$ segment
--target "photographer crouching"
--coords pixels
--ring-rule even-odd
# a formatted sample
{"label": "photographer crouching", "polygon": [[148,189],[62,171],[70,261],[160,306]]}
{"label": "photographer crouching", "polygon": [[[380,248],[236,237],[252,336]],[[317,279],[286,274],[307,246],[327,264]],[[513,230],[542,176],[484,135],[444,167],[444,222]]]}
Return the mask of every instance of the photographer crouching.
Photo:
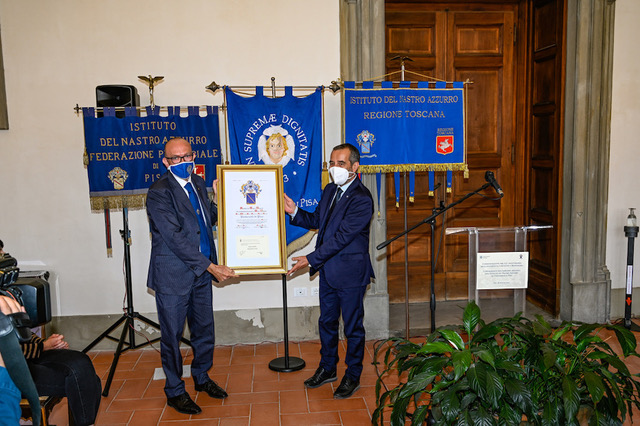
{"label": "photographer crouching", "polygon": [[[94,424],[97,415],[101,398],[101,382],[96,373],[90,358],[82,352],[70,349],[68,344],[62,335],[54,334],[45,339],[39,337],[28,330],[31,335],[29,340],[21,344],[26,361],[39,395],[44,396],[67,397],[70,411],[73,417],[74,424],[80,426]],[[0,294],[21,303],[10,290],[5,292],[6,288],[0,288]],[[11,256],[3,250],[4,245],[0,239],[0,261]]]}

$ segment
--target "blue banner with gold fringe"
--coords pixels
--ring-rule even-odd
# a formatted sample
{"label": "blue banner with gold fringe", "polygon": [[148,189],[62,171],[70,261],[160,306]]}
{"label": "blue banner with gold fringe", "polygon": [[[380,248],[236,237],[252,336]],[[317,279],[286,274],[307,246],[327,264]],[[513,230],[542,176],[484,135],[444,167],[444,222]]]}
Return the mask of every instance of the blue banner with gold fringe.
{"label": "blue banner with gold fringe", "polygon": [[[294,96],[290,86],[286,87],[284,96],[275,98],[263,96],[263,87],[257,85],[255,97],[243,97],[226,88],[226,96],[228,108],[229,140],[231,159],[231,164],[274,164],[283,166],[284,191],[299,207],[313,211],[319,202],[321,193],[322,149],[322,128],[321,87],[317,88],[312,94],[302,97]],[[307,244],[311,234],[305,229],[290,224],[290,216],[286,215],[286,239],[290,253]]]}
{"label": "blue banner with gold fringe", "polygon": [[361,154],[360,171],[364,173],[405,171],[425,171],[466,170],[465,132],[464,125],[464,83],[456,82],[448,85],[442,81],[431,85],[427,82],[418,82],[415,87],[411,87],[411,82],[404,82],[398,87],[394,88],[391,82],[383,82],[380,88],[374,88],[372,82],[364,82],[362,89],[355,89],[355,82],[345,82],[343,102],[344,120],[344,141],[359,146]]}
{"label": "blue banner with gold fringe", "polygon": [[209,106],[204,117],[200,115],[200,107],[187,107],[188,116],[182,117],[180,113],[180,107],[169,107],[167,116],[159,116],[159,107],[147,109],[147,116],[138,116],[137,107],[125,107],[125,117],[115,117],[115,108],[103,108],[104,117],[96,117],[94,108],[83,108],[85,141],[85,162],[88,172],[91,206],[93,211],[100,211],[125,207],[135,209],[144,208],[144,202],[149,186],[167,170],[162,163],[164,144],[173,137],[181,137],[190,142],[195,156],[196,169],[195,173],[203,177],[210,191],[216,172],[216,165],[221,163],[218,111],[217,107]]}

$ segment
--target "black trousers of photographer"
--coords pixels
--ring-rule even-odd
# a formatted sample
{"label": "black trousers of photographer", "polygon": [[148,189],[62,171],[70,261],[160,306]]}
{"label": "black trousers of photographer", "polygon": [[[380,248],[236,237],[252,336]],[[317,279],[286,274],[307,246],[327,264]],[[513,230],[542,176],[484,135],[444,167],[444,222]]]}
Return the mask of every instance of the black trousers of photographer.
{"label": "black trousers of photographer", "polygon": [[80,426],[94,424],[98,411],[101,398],[101,382],[89,357],[80,351],[64,349],[43,351],[40,357],[26,361],[39,394],[45,396],[67,397],[68,403],[76,425]]}

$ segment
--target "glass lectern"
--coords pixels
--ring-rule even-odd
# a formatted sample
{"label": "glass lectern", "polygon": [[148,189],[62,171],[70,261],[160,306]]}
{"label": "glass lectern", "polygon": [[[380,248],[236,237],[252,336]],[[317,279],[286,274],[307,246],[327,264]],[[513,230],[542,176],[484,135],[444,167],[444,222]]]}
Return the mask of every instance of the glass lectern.
{"label": "glass lectern", "polygon": [[[478,254],[486,253],[527,252],[527,236],[529,232],[552,228],[552,225],[542,225],[540,226],[530,226],[495,228],[483,228],[469,227],[449,228],[445,231],[447,235],[464,233],[468,233],[468,269],[468,301],[474,301],[480,307],[479,291],[484,291],[478,288]],[[526,288],[513,288],[514,309],[514,313],[521,312],[525,313],[526,303]]]}

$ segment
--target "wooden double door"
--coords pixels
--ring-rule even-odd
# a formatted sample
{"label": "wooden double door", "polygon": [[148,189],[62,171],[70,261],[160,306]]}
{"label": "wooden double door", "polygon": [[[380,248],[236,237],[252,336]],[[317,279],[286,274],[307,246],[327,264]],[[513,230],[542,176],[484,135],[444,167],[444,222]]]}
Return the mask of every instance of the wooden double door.
{"label": "wooden double door", "polygon": [[[536,31],[532,31],[533,26],[544,28],[557,22],[544,22],[546,6],[551,5],[556,12],[558,1],[451,2],[399,2],[386,0],[386,64],[387,74],[400,70],[398,56],[405,57],[405,80],[427,80],[426,76],[448,81],[469,81],[466,91],[466,135],[468,179],[455,172],[451,192],[447,192],[444,174],[436,173],[436,185],[441,184],[431,197],[428,193],[428,176],[424,173],[416,173],[414,203],[407,203],[406,219],[403,199],[405,176],[400,177],[400,206],[396,207],[394,176],[389,173],[386,198],[388,237],[392,236],[431,215],[434,207],[449,204],[485,184],[485,171],[492,171],[504,192],[504,197],[498,200],[495,191],[491,188],[464,201],[438,218],[433,237],[427,224],[409,234],[407,246],[409,294],[405,290],[405,240],[401,237],[388,247],[388,289],[391,302],[430,300],[431,238],[435,238],[435,291],[437,300],[467,299],[468,246],[466,234],[445,236],[444,229],[455,227],[500,227],[537,224],[558,224],[559,208],[557,201],[559,140],[547,140],[561,121],[545,122],[548,128],[535,128],[535,100],[531,95],[536,89],[535,80],[540,68],[536,66]],[[542,293],[535,300],[552,313],[557,312],[556,281],[557,234],[552,232],[535,238],[531,249],[532,265],[541,270],[541,274],[532,273],[534,282],[530,284],[530,294]],[[551,146],[544,154],[550,174],[535,173],[539,151],[536,138]],[[562,83],[553,74],[547,90],[555,94],[554,85]],[[538,194],[541,185],[546,185],[548,194]],[[546,211],[548,215],[536,216],[536,211]]]}

